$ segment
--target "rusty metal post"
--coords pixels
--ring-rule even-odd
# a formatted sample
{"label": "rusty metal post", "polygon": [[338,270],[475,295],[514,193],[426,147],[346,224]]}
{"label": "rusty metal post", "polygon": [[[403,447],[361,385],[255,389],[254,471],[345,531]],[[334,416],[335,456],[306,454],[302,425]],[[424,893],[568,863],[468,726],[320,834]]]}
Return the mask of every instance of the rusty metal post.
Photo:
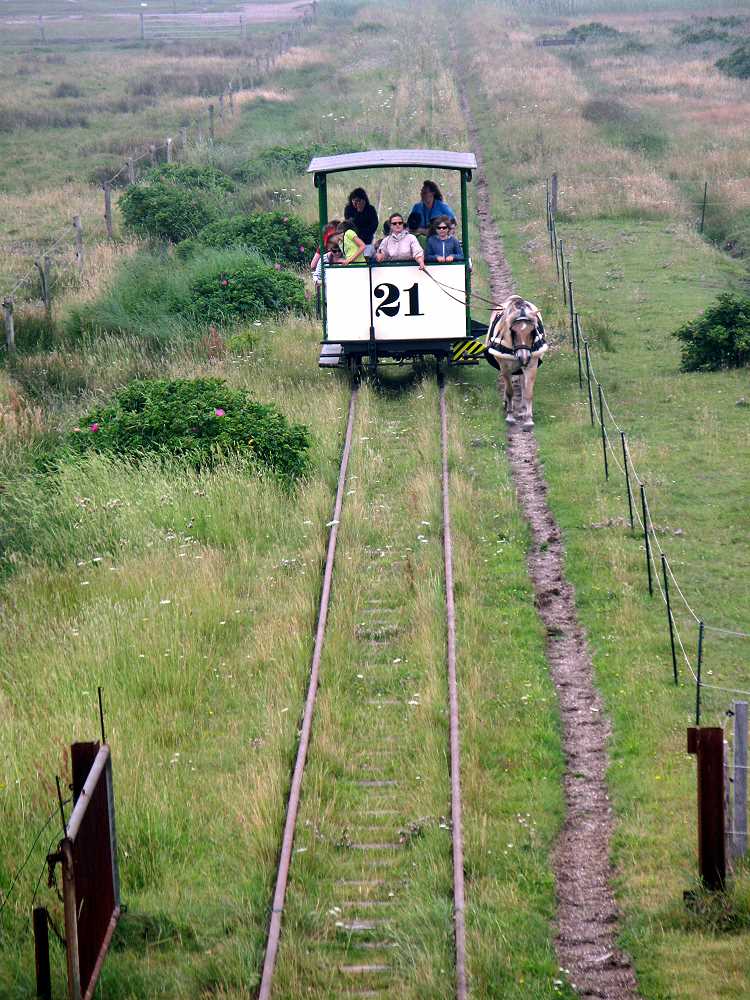
{"label": "rusty metal post", "polygon": [[722,727],[689,727],[687,753],[697,754],[698,826],[699,867],[702,882],[708,890],[723,890],[726,882],[725,826],[724,815],[724,735]]}
{"label": "rusty metal post", "polygon": [[72,842],[66,837],[61,844],[61,852],[65,925],[66,954],[68,981],[68,1000],[81,1000],[80,966],[79,959],[77,923],[77,912]]}
{"label": "rusty metal post", "polygon": [[33,911],[33,927],[35,950],[36,987],[36,996],[42,1000],[52,1000],[52,993],[49,949],[48,916],[46,907],[36,907]]}

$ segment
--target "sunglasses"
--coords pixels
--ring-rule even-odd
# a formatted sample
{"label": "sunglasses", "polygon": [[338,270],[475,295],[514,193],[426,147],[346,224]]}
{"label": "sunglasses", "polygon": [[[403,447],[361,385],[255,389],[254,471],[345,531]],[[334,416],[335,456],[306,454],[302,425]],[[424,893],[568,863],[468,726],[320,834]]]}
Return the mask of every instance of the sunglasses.
{"label": "sunglasses", "polygon": [[442,230],[448,230],[449,227],[445,225],[440,225],[435,228],[439,231]]}
{"label": "sunglasses", "polygon": [[403,221],[396,220],[392,220],[390,224],[392,225],[390,226],[402,226],[404,225]]}

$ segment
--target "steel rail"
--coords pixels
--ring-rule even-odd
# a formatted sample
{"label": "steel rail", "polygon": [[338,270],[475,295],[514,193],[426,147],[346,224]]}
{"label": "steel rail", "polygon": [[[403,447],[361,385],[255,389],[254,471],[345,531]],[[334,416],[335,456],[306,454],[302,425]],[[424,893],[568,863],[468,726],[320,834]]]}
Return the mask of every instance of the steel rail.
{"label": "steel rail", "polygon": [[261,981],[258,994],[259,1000],[269,1000],[280,940],[281,922],[289,876],[302,781],[310,740],[328,612],[338,531],[342,507],[352,440],[358,388],[354,385],[350,400],[347,425],[339,472],[338,484],[327,550],[316,632],[311,663],[308,689],[300,731],[298,749],[291,782],[265,954]]}
{"label": "steel rail", "polygon": [[464,861],[460,775],[460,742],[456,658],[456,632],[453,575],[453,552],[450,513],[447,418],[444,380],[440,374],[439,381],[442,469],[443,539],[445,570],[445,587],[447,630],[447,654],[449,709],[449,730],[451,785],[451,811],[454,899],[454,922],[456,965],[456,1000],[464,1000],[468,995],[466,964]]}

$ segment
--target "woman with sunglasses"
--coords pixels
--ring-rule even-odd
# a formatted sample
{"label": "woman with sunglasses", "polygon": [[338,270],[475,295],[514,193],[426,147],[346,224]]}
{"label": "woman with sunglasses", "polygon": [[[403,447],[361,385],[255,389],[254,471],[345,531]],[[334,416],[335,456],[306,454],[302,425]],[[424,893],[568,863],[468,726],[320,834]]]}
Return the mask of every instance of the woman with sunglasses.
{"label": "woman with sunglasses", "polygon": [[463,252],[461,244],[455,236],[450,235],[450,219],[446,216],[440,216],[433,221],[431,228],[431,234],[427,241],[425,258],[429,262],[449,263],[456,261],[463,261]]}
{"label": "woman with sunglasses", "polygon": [[421,270],[425,269],[424,252],[415,236],[406,230],[403,217],[400,213],[393,213],[389,218],[390,231],[388,236],[384,237],[379,244],[376,256],[377,262],[390,261],[415,261]]}

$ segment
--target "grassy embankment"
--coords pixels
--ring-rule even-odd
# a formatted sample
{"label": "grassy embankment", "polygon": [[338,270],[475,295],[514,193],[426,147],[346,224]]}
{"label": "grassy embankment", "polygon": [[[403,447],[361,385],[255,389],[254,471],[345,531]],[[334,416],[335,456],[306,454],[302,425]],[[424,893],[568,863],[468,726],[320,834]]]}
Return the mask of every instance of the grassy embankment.
{"label": "grassy embankment", "polygon": [[[696,178],[737,171],[747,139],[738,127],[712,128],[712,110],[721,105],[723,118],[738,122],[750,93],[749,84],[719,78],[709,57],[696,57],[678,74],[682,53],[663,20],[635,12],[605,20],[650,46],[643,55],[620,55],[623,38],[565,55],[546,52],[532,74],[523,70],[538,27],[509,22],[511,44],[503,62],[485,57],[480,42],[498,28],[498,8],[483,7],[468,15],[472,100],[481,128],[493,194],[492,206],[521,290],[543,299],[555,289],[543,221],[544,177],[557,170],[561,185],[559,232],[571,256],[578,307],[592,344],[593,362],[648,490],[652,516],[677,577],[693,607],[712,624],[747,629],[746,575],[749,563],[747,505],[748,410],[736,402],[747,395],[747,371],[686,375],[679,372],[679,348],[669,331],[698,314],[721,289],[747,287],[746,262],[732,260],[694,233]],[[648,599],[642,542],[628,532],[624,482],[616,468],[605,485],[598,433],[589,426],[588,404],[578,389],[574,358],[568,350],[551,356],[536,386],[537,431],[553,508],[565,535],[568,567],[594,658],[596,674],[614,724],[610,781],[617,822],[614,846],[618,897],[624,912],[623,943],[634,957],[644,997],[745,996],[749,972],[746,947],[750,885],[744,863],[737,865],[729,895],[695,915],[684,908],[681,892],[696,883],[695,762],[685,754],[685,728],[691,721],[695,690],[681,663],[680,688],[674,689],[665,612],[660,598]],[[746,689],[743,644],[712,634],[705,648],[705,680]],[[661,136],[660,146],[630,140],[611,123],[586,120],[593,99],[613,102],[615,95],[646,135]],[[705,695],[704,724],[723,724],[732,694],[714,690]],[[694,664],[697,630],[685,614],[675,612]],[[738,218],[745,204],[736,186],[723,189]],[[688,135],[692,155],[683,155]]]}
{"label": "grassy embankment", "polygon": [[[105,968],[103,987],[109,997],[240,995],[256,981],[287,780],[304,686],[345,396],[342,382],[315,369],[317,328],[304,320],[279,318],[249,329],[257,343],[243,355],[209,359],[199,330],[144,351],[137,335],[113,335],[20,355],[21,383],[5,372],[5,503],[14,513],[5,537],[3,746],[3,887],[54,804],[52,775],[65,772],[68,741],[96,734],[95,688],[103,684],[115,760],[123,893],[130,908]],[[467,374],[463,388],[450,390],[461,646],[470,952],[470,968],[482,996],[557,996],[550,926],[553,898],[547,851],[560,821],[559,758],[555,711],[541,656],[541,635],[529,623],[530,594],[522,560],[526,542],[502,459],[491,434],[498,412],[491,378],[484,371]],[[23,465],[41,438],[72,426],[88,406],[137,374],[187,376],[221,374],[312,427],[317,472],[292,496],[269,480],[249,480],[240,465],[200,476],[174,466],[120,463],[94,458],[64,466],[52,481],[25,474]],[[347,38],[334,75],[322,46],[291,54],[272,82],[294,99],[245,108],[225,155],[247,155],[279,141],[463,146],[449,71],[438,68],[411,18],[369,8],[322,22],[312,44],[328,37]],[[32,990],[33,964],[27,919],[47,840],[45,833],[3,916],[2,995],[23,997]],[[413,533],[412,498],[437,525],[435,476],[414,462],[435,456],[433,391],[425,388],[423,443],[402,474],[415,480],[403,496],[395,469],[392,523],[406,545]],[[440,558],[437,532],[425,550],[430,588],[414,587],[436,628],[418,629],[408,655],[431,666],[434,704],[440,700]],[[450,954],[450,914],[444,873],[437,905],[429,869],[415,876],[419,912],[432,905],[433,934],[422,967]],[[392,65],[418,52],[423,80],[373,87],[373,74],[384,74],[384,38],[400,37]],[[416,196],[421,176],[364,178],[384,213]],[[372,398],[367,405],[385,440],[391,405],[409,415],[418,401]],[[444,761],[424,761],[431,781],[429,812],[446,811]],[[358,564],[344,565],[336,612],[346,629],[348,590]],[[425,715],[423,745],[440,744],[443,720]],[[315,193],[299,178],[301,210],[312,217]],[[86,292],[91,299],[107,291],[101,270]],[[414,940],[416,924],[404,914],[401,940]],[[347,677],[334,642],[329,669]],[[293,185],[270,175],[260,193]],[[343,181],[332,189],[331,205],[344,204]],[[42,887],[39,897],[59,916],[53,896]],[[55,307],[59,322],[75,297]],[[441,864],[447,864],[447,842],[440,843]]]}

